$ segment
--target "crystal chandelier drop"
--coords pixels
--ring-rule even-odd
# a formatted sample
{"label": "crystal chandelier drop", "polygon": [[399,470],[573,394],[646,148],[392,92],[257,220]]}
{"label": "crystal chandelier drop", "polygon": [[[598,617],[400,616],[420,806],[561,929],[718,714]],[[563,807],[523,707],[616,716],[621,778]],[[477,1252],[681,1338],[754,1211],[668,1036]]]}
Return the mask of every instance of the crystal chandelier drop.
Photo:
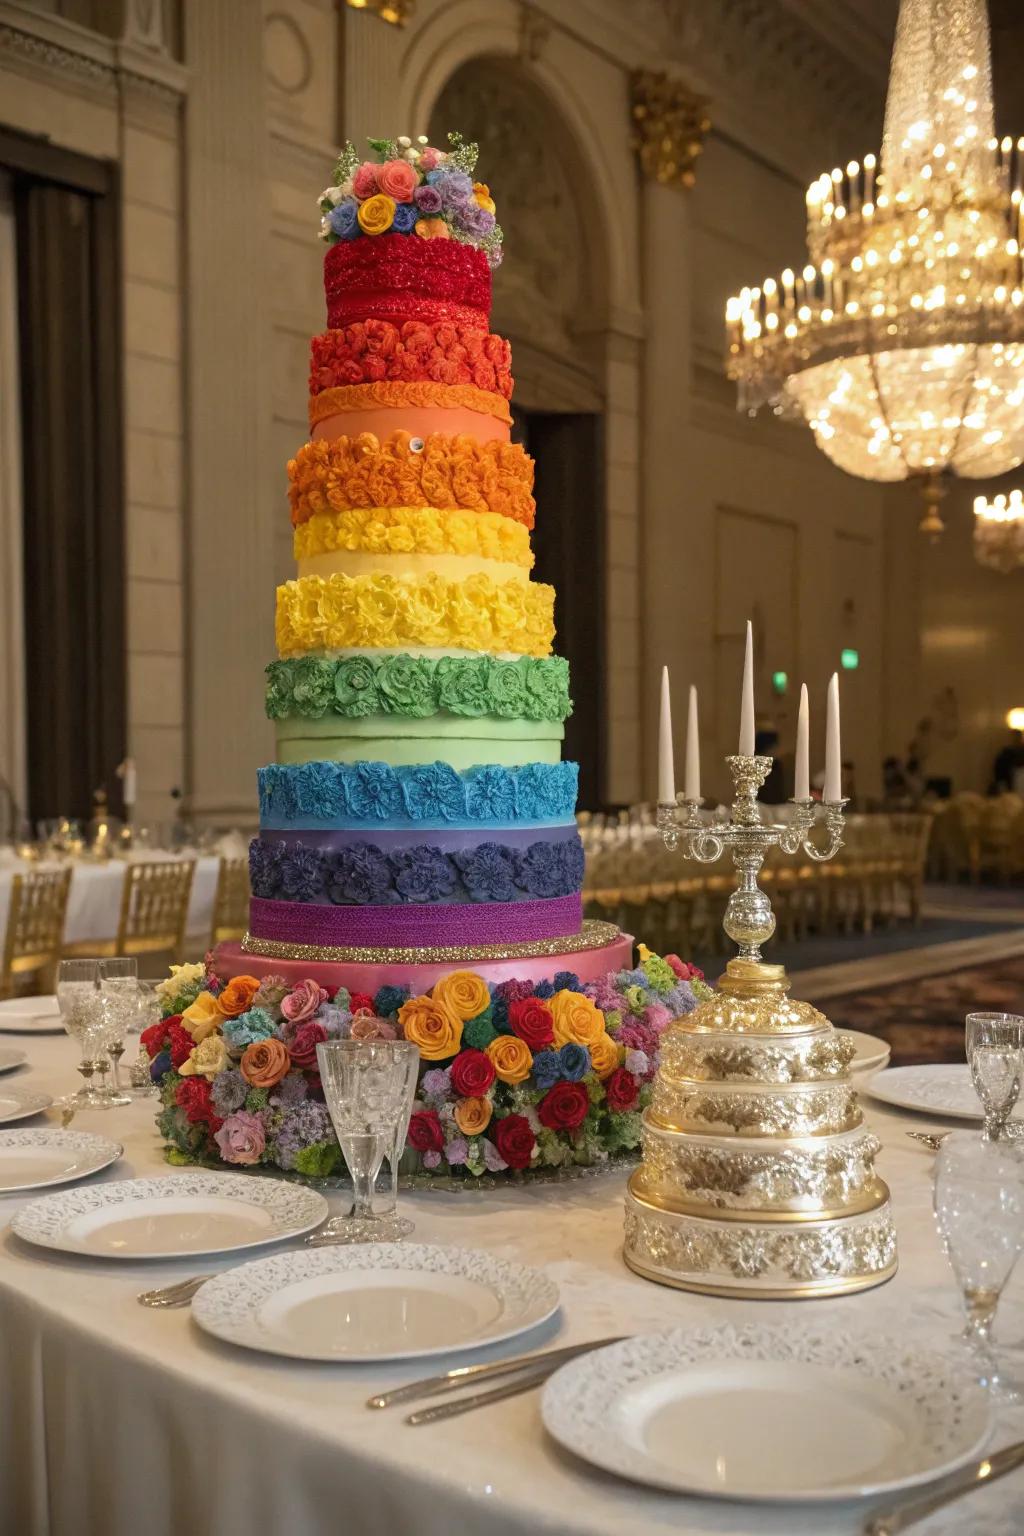
{"label": "crystal chandelier drop", "polygon": [[1006,575],[1024,564],[1024,494],[1016,488],[1008,496],[1000,494],[990,501],[981,495],[974,500],[974,551],[977,562]]}
{"label": "crystal chandelier drop", "polygon": [[1022,270],[1021,179],[1024,140],[995,140],[988,23],[984,0],[901,0],[887,99],[880,163],[873,154],[819,177],[807,191],[808,266],[742,291],[727,304],[728,376],[738,383],[739,406],[753,414],[764,404],[808,422],[822,451],[845,472],[876,481],[921,480],[927,502],[922,531],[941,533],[938,503],[945,491],[945,472],[977,479],[1001,474],[1024,462],[1024,276]]}

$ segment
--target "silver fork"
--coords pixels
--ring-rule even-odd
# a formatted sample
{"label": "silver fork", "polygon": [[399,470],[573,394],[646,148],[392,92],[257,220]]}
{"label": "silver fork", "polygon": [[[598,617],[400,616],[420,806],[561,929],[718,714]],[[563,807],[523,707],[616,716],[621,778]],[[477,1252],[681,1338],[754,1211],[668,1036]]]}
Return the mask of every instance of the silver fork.
{"label": "silver fork", "polygon": [[[170,1309],[187,1306],[204,1283],[214,1277],[215,1271],[195,1276],[138,1294],[137,1299],[142,1306],[159,1309]],[[314,1247],[341,1246],[345,1240],[329,1234],[321,1236],[316,1233],[304,1240],[307,1246]]]}

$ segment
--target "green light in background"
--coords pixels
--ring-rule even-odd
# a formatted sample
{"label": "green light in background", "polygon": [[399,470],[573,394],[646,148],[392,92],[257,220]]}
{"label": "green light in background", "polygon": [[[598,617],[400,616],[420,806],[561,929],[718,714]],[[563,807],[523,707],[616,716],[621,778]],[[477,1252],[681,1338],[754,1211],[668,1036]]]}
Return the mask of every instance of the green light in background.
{"label": "green light in background", "polygon": [[843,648],[840,659],[842,668],[846,670],[856,670],[859,666],[859,652],[853,648]]}
{"label": "green light in background", "polygon": [[772,686],[775,693],[781,695],[786,693],[788,686],[788,674],[784,671],[779,670],[772,674]]}

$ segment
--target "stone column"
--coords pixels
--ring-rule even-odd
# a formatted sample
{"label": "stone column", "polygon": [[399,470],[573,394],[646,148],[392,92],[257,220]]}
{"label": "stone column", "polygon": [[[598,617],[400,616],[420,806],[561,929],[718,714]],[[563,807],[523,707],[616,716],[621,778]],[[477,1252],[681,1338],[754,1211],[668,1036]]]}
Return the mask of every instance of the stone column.
{"label": "stone column", "polygon": [[256,818],[256,767],[272,758],[272,735],[262,711],[263,667],[274,655],[273,517],[287,517],[282,465],[271,462],[267,447],[271,409],[269,236],[272,214],[268,196],[266,111],[262,55],[263,9],[249,0],[185,0],[185,25],[190,83],[186,123],[187,318],[186,323],[189,442],[187,587],[185,617],[187,653],[188,791],[191,812],[200,819],[242,823]]}
{"label": "stone column", "polygon": [[[703,681],[704,661],[689,642],[695,634],[710,636],[710,584],[694,575],[693,527],[687,517],[687,470],[693,366],[691,308],[692,264],[691,210],[688,194],[707,121],[704,105],[681,81],[644,71],[633,75],[634,137],[641,169],[642,270],[646,333],[643,351],[641,446],[643,520],[640,555],[641,597],[642,798],[652,798],[656,792],[658,690],[661,665],[671,666],[675,685],[675,721],[678,734],[685,721],[685,683]],[[677,735],[677,761],[682,764],[682,734]]]}

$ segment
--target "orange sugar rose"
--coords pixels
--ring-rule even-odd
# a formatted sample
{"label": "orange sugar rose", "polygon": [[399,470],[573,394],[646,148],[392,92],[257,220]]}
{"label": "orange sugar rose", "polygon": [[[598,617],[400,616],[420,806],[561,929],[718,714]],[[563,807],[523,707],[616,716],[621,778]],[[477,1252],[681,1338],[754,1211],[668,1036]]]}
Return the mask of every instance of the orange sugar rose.
{"label": "orange sugar rose", "polygon": [[248,975],[241,975],[232,979],[218,995],[217,1000],[221,1011],[227,1018],[234,1018],[249,1010],[259,986],[258,979]]}

